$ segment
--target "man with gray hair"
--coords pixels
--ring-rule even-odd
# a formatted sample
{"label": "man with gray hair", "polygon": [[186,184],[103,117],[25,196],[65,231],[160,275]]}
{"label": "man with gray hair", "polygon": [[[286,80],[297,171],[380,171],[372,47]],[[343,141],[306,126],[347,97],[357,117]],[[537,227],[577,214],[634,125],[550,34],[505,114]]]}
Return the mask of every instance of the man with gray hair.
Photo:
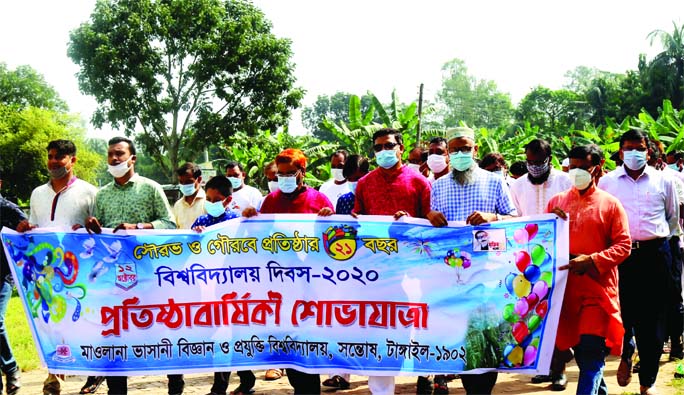
{"label": "man with gray hair", "polygon": [[[502,177],[494,173],[479,168],[474,159],[477,155],[478,148],[476,144],[474,131],[466,127],[460,127],[447,130],[449,160],[452,170],[450,175],[439,178],[433,183],[431,195],[431,209],[426,218],[436,227],[448,226],[448,221],[463,221],[471,225],[479,225],[511,217],[517,214],[505,181]],[[490,394],[496,382],[497,372],[493,371],[481,374],[461,374],[461,379],[467,394]]]}

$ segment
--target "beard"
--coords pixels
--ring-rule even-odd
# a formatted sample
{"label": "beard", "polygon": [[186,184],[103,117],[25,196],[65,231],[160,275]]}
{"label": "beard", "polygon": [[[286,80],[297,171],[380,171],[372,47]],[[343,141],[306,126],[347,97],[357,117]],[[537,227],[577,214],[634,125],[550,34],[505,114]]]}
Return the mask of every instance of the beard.
{"label": "beard", "polygon": [[453,168],[452,175],[453,179],[460,185],[466,185],[474,183],[475,179],[475,164],[468,169],[464,171],[460,171]]}
{"label": "beard", "polygon": [[540,185],[547,181],[550,175],[551,171],[550,167],[549,170],[538,178],[533,177],[528,171],[527,176],[530,182],[534,185]]}

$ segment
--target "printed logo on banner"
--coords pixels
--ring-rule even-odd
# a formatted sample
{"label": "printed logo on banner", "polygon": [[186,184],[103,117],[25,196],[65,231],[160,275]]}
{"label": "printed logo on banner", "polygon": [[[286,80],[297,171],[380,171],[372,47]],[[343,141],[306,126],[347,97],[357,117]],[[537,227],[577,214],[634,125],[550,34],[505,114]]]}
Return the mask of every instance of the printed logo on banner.
{"label": "printed logo on banner", "polygon": [[332,258],[336,260],[343,261],[347,260],[353,257],[357,249],[357,243],[356,239],[357,233],[356,229],[348,225],[342,225],[340,226],[331,226],[324,232],[322,236],[324,248],[327,254]]}
{"label": "printed logo on banner", "polygon": [[55,354],[52,359],[59,362],[74,362],[75,360],[71,352],[70,346],[65,344],[59,344],[56,348]]}
{"label": "printed logo on banner", "polygon": [[138,281],[136,266],[135,262],[128,262],[124,263],[116,263],[116,285],[124,290],[128,290],[137,285]]}

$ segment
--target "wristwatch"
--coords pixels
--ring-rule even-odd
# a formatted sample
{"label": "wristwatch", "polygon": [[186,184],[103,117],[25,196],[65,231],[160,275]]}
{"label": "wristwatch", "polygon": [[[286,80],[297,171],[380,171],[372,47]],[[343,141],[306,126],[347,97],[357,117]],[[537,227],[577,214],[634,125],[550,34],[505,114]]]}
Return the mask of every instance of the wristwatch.
{"label": "wristwatch", "polygon": [[137,223],[136,226],[137,229],[145,229],[145,224],[143,223]]}

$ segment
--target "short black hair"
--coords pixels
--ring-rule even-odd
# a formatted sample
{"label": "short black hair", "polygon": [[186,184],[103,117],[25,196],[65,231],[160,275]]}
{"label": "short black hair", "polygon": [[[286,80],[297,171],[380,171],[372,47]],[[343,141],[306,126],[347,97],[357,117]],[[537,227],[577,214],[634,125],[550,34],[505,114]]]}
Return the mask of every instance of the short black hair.
{"label": "short black hair", "polygon": [[429,142],[429,144],[442,144],[442,143],[447,146],[448,146],[448,142],[444,137],[438,136],[437,137],[433,137]]}
{"label": "short black hair", "polygon": [[678,161],[684,159],[684,152],[680,151],[671,151],[671,152],[666,155],[669,156],[674,156],[675,161]]}
{"label": "short black hair", "polygon": [[330,160],[332,161],[333,158],[338,155],[342,155],[343,156],[345,161],[348,159],[349,155],[348,151],[347,151],[343,149],[340,149],[336,151],[331,155]]}
{"label": "short black hair", "polygon": [[479,234],[484,234],[488,236],[488,232],[487,232],[484,230],[479,230],[475,232],[474,236],[477,237],[478,237]]}
{"label": "short black hair", "polygon": [[587,145],[584,145],[573,147],[568,154],[568,158],[573,159],[586,159],[587,156],[591,156],[591,163],[594,165],[599,165],[603,156],[603,152],[601,148],[595,144],[591,144]]}
{"label": "short black hair", "polygon": [[348,178],[354,174],[358,170],[365,174],[369,173],[369,162],[367,158],[361,155],[353,154],[348,157],[345,163],[343,170],[343,177]]}
{"label": "short black hair", "polygon": [[389,135],[394,135],[395,139],[398,144],[403,144],[403,140],[402,133],[398,130],[391,128],[383,128],[378,130],[373,134],[372,139],[374,143],[377,138]]}
{"label": "short black hair", "polygon": [[548,158],[552,155],[552,150],[550,144],[546,140],[540,139],[534,139],[528,143],[524,146],[525,152],[530,151],[533,153],[545,153]]}
{"label": "short black hair", "polygon": [[205,185],[205,189],[214,189],[219,191],[223,196],[227,197],[232,195],[232,185],[228,178],[222,175],[218,175],[211,178]]}
{"label": "short black hair", "polygon": [[72,141],[68,140],[59,139],[55,140],[49,142],[47,146],[47,151],[54,149],[56,150],[58,155],[65,155],[76,156],[76,146]]}
{"label": "short black hair", "polygon": [[135,146],[131,140],[125,137],[124,137],[119,136],[111,138],[108,142],[109,147],[110,146],[123,142],[127,143],[129,147],[129,151],[131,155],[136,155],[136,151]]}
{"label": "short black hair", "polygon": [[506,162],[502,154],[498,153],[488,153],[483,157],[479,163],[479,167],[483,169],[493,164],[498,164],[502,165],[506,168]]}
{"label": "short black hair", "polygon": [[511,174],[515,176],[521,176],[527,173],[527,167],[526,162],[522,161],[519,161],[512,163],[508,171]]}
{"label": "short black hair", "polygon": [[231,169],[235,167],[238,167],[241,172],[244,173],[244,170],[242,166],[239,162],[231,160],[226,163],[225,169],[226,173],[228,169]]}
{"label": "short black hair", "polygon": [[647,139],[647,144],[651,161],[660,159],[661,157],[661,151],[659,147],[658,142],[652,139]]}
{"label": "short black hair", "polygon": [[644,141],[648,146],[648,135],[646,131],[642,129],[634,127],[629,127],[631,128],[620,136],[619,145],[621,149],[626,141]]}
{"label": "short black hair", "polygon": [[191,162],[187,162],[180,166],[176,171],[177,176],[181,176],[186,175],[189,170],[195,179],[199,178],[202,174],[201,169],[197,164]]}

